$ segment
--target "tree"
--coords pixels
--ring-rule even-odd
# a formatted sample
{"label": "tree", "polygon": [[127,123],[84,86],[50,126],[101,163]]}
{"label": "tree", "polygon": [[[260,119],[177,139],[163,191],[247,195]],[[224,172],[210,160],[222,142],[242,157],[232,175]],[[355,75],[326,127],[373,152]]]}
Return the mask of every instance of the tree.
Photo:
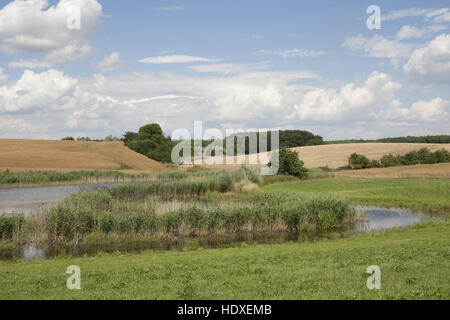
{"label": "tree", "polygon": [[365,156],[360,154],[354,153],[350,155],[349,161],[349,165],[354,169],[358,169],[369,168],[370,166],[370,160]]}
{"label": "tree", "polygon": [[75,139],[71,136],[69,136],[61,139],[64,141],[74,141]]}
{"label": "tree", "polygon": [[278,151],[279,161],[279,169],[278,174],[283,175],[290,175],[295,176],[301,178],[305,178],[307,175],[307,170],[304,166],[304,162],[299,159],[298,153],[289,149],[283,147]]}
{"label": "tree", "polygon": [[160,142],[164,139],[163,132],[159,124],[153,123],[141,127],[139,130],[139,140],[144,140],[148,139],[156,142]]}
{"label": "tree", "polygon": [[128,142],[134,140],[138,140],[139,134],[134,132],[126,131],[128,132],[125,132],[123,140],[126,145],[127,143]]}

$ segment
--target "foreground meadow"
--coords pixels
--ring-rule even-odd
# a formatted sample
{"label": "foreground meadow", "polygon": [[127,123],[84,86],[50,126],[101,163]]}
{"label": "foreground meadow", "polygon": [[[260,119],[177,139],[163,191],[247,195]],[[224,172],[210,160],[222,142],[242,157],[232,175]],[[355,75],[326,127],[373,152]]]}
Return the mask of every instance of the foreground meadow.
{"label": "foreground meadow", "polygon": [[[409,227],[400,228],[379,234],[358,236],[354,238],[306,243],[294,242],[276,245],[242,246],[233,248],[186,251],[145,252],[140,254],[125,254],[117,253],[92,257],[10,262],[0,262],[0,299],[450,299],[450,285],[450,224],[446,222],[428,222]],[[70,290],[66,288],[66,268],[71,265],[78,265],[81,270],[81,290]],[[365,273],[368,265],[378,265],[381,270],[381,290],[367,290],[366,282],[369,275]]]}

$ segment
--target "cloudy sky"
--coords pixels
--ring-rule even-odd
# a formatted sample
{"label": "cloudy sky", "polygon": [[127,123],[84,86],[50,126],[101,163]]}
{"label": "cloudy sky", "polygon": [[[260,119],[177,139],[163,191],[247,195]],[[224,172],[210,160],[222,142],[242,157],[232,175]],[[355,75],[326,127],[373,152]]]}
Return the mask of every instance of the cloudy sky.
{"label": "cloudy sky", "polygon": [[[167,135],[179,128],[192,129],[194,121],[202,120],[206,128],[302,129],[309,130],[328,139],[365,138],[412,135],[450,134],[450,11],[448,1],[309,1],[267,0],[227,1],[193,0],[189,1],[155,0],[63,0],[57,1],[35,0],[0,1],[0,138],[61,138],[68,135],[102,138],[110,134],[120,137],[126,131],[135,131],[144,123],[159,122]],[[375,3],[381,10],[381,29],[369,29],[367,8]]]}

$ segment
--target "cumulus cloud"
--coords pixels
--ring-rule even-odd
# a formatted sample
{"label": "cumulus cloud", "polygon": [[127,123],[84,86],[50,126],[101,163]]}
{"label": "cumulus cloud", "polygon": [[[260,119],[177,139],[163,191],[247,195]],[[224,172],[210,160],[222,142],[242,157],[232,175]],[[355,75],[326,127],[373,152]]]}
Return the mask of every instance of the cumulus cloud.
{"label": "cumulus cloud", "polygon": [[403,68],[405,73],[415,81],[437,83],[450,85],[450,34],[443,34],[438,36],[427,44],[426,46],[415,50]]}
{"label": "cumulus cloud", "polygon": [[[220,75],[159,73],[133,73],[117,75],[97,74],[89,78],[76,79],[54,69],[39,73],[27,69],[17,81],[0,86],[0,118],[22,119],[28,130],[9,134],[0,131],[1,136],[10,136],[14,133],[26,137],[33,137],[46,135],[57,139],[65,135],[101,137],[111,134],[119,136],[128,130],[135,130],[141,125],[152,122],[160,123],[168,135],[178,128],[190,128],[195,120],[204,120],[207,127],[226,128],[302,128],[333,137],[348,137],[354,134],[376,134],[378,125],[389,123],[390,132],[397,132],[394,123],[407,123],[420,121],[407,114],[417,114],[419,110],[428,110],[428,116],[420,116],[423,122],[417,122],[416,129],[428,123],[433,123],[433,131],[448,125],[441,122],[448,115],[448,101],[419,102],[413,106],[412,111],[403,111],[403,104],[396,95],[402,86],[385,73],[373,72],[361,83],[347,83],[337,87],[325,88],[303,84],[303,80],[318,79],[318,75],[308,71],[247,71]],[[346,125],[350,120],[351,128]]]}
{"label": "cumulus cloud", "polygon": [[120,54],[116,52],[113,53],[105,56],[96,66],[100,71],[105,72],[116,70],[122,66],[122,64],[120,60]]}
{"label": "cumulus cloud", "polygon": [[53,69],[40,73],[35,73],[29,69],[25,71],[19,80],[11,86],[4,86],[0,87],[0,113],[19,113],[24,114],[38,110],[60,110],[65,109],[70,106],[70,100],[78,80],[65,76],[64,73]]}
{"label": "cumulus cloud", "polygon": [[[102,14],[102,6],[95,0],[61,0],[55,5],[49,6],[49,2],[45,0],[32,0],[26,1],[14,0],[0,10],[0,50],[8,54],[18,54],[26,52],[47,54],[43,62],[50,64],[60,64],[82,58],[91,51],[88,43],[92,38]],[[80,11],[80,29],[68,28],[68,22],[75,12],[78,7]],[[20,62],[14,65],[19,66]]]}
{"label": "cumulus cloud", "polygon": [[435,122],[440,122],[449,120],[450,101],[440,98],[442,97],[438,97],[429,101],[425,101],[421,100],[413,103],[410,108],[406,108],[394,107],[384,112],[382,115],[383,119],[402,121]]}
{"label": "cumulus cloud", "polygon": [[147,57],[149,58],[140,59],[139,62],[147,64],[171,64],[182,63],[203,62],[215,62],[218,60],[216,59],[211,59],[202,57],[183,55],[164,55],[166,56]]}
{"label": "cumulus cloud", "polygon": [[344,85],[339,89],[329,89],[317,88],[306,92],[295,106],[295,110],[293,117],[297,117],[302,120],[307,120],[331,122],[336,122],[353,118],[363,118],[376,115],[388,102],[393,100],[395,91],[401,88],[401,84],[393,81],[386,73],[373,72],[368,78],[363,85],[358,86],[354,83],[349,83]]}

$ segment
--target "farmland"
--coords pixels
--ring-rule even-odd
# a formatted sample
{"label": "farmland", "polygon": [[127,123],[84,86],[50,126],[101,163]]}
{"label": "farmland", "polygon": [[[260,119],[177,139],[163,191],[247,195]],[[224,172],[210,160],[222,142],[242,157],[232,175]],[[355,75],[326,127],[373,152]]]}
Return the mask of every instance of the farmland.
{"label": "farmland", "polygon": [[[418,150],[422,148],[427,148],[431,151],[436,151],[444,148],[450,151],[450,144],[406,143],[350,143],[346,144],[335,144],[312,146],[298,147],[290,149],[299,153],[299,158],[304,161],[306,168],[313,168],[326,167],[334,169],[348,165],[348,159],[352,153],[356,153],[365,155],[371,160],[379,160],[382,156],[390,153],[403,155],[411,151]],[[266,165],[270,156],[270,152],[257,155],[262,158],[258,162],[260,166]],[[236,156],[234,160],[236,164],[243,163],[249,163],[249,155],[245,156]],[[205,165],[206,167],[219,168],[224,167],[221,165]]]}
{"label": "farmland", "polygon": [[33,170],[48,171],[52,170],[64,172],[78,170],[117,170],[123,167],[137,171],[154,172],[158,172],[166,170],[166,166],[135,152],[124,146],[122,142],[61,141],[47,140],[0,139],[0,172],[8,169],[12,172],[21,172]]}

